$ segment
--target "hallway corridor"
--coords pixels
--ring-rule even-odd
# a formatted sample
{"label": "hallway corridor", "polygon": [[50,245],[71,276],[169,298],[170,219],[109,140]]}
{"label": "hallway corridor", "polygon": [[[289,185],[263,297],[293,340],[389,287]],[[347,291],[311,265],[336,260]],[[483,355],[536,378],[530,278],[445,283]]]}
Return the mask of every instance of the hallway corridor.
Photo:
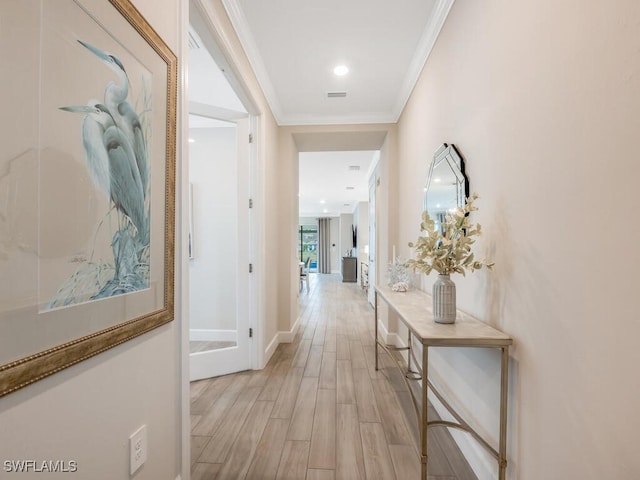
{"label": "hallway corridor", "polygon": [[[191,383],[191,464],[193,480],[277,479],[304,480],[355,480],[360,479],[411,480],[420,478],[417,425],[410,397],[400,373],[386,354],[380,355],[381,371],[375,372],[374,364],[373,310],[367,302],[365,293],[357,283],[342,283],[339,275],[312,274],[310,290],[299,293],[300,327],[292,343],[280,345],[264,370],[245,372]],[[476,478],[446,430],[439,427],[429,432],[429,480],[470,480]]]}

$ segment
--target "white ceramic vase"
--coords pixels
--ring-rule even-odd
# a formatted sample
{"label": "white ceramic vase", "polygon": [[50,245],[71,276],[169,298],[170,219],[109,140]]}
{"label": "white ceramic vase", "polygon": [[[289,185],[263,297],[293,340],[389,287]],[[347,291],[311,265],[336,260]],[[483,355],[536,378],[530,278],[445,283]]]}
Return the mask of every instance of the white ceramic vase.
{"label": "white ceramic vase", "polygon": [[435,322],[439,323],[450,324],[455,322],[456,316],[456,286],[448,274],[439,274],[437,279],[433,286],[433,312]]}

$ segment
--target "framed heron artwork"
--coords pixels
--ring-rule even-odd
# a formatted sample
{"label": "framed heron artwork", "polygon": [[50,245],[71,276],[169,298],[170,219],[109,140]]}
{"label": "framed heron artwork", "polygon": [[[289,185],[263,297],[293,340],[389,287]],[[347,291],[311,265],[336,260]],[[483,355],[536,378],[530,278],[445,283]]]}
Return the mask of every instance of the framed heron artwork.
{"label": "framed heron artwork", "polygon": [[177,58],[129,0],[4,0],[0,16],[12,19],[0,28],[0,62],[3,80],[1,126],[7,134],[0,151],[0,397],[171,321],[174,315],[175,154],[176,139]]}

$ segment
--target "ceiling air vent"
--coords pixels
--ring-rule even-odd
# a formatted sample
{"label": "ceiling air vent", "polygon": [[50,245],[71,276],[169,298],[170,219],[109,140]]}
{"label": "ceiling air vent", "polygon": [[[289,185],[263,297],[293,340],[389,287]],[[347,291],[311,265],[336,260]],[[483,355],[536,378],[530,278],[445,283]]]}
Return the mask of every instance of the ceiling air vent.
{"label": "ceiling air vent", "polygon": [[348,168],[349,171],[360,171],[360,168],[362,168],[358,165],[350,165]]}
{"label": "ceiling air vent", "polygon": [[327,98],[344,98],[347,96],[347,92],[343,92],[328,92],[327,94]]}
{"label": "ceiling air vent", "polygon": [[347,186],[346,189],[347,190],[355,190],[355,187],[351,186]]}

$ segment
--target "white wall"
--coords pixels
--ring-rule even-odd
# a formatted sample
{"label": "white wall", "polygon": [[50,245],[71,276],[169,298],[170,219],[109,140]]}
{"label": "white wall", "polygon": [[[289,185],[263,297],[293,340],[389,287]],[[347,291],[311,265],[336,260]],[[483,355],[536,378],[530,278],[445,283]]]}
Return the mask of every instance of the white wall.
{"label": "white wall", "polygon": [[[474,218],[484,226],[484,238],[475,245],[478,255],[487,255],[497,264],[493,273],[477,272],[464,278],[457,275],[458,306],[513,336],[509,395],[508,478],[524,480],[561,479],[640,478],[640,457],[636,452],[640,397],[638,377],[640,325],[637,306],[640,230],[636,224],[633,197],[640,171],[637,160],[640,102],[640,3],[628,0],[610,3],[571,1],[506,2],[490,0],[483,2],[456,1],[398,126],[398,199],[392,206],[398,217],[398,254],[409,254],[406,244],[418,235],[423,185],[432,152],[443,142],[455,143],[465,158],[471,189],[481,195]],[[434,375],[450,399],[463,407],[473,424],[497,438],[499,359],[497,352],[459,350],[432,353]],[[464,448],[480,479],[495,478],[493,461],[475,447]]]}
{"label": "white wall", "polygon": [[341,265],[340,238],[340,217],[332,217],[330,225],[331,259],[331,273],[340,273]]}
{"label": "white wall", "polygon": [[340,214],[340,244],[339,242],[340,249],[339,251],[340,255],[340,259],[344,256],[349,256],[353,247],[352,232],[353,218],[353,214]]}
{"label": "white wall", "polygon": [[[74,460],[78,462],[76,477],[105,480],[129,478],[129,453],[128,438],[142,423],[148,426],[148,460],[135,478],[141,480],[174,480],[180,473],[181,458],[180,411],[180,335],[181,321],[178,314],[176,319],[171,323],[0,399],[0,460]],[[181,32],[179,2],[175,0],[133,0],[134,4],[175,53],[179,48]],[[180,312],[181,275],[178,267],[175,280],[176,312]],[[176,252],[177,256],[183,246],[177,234]],[[181,157],[178,149],[177,165],[180,172]],[[23,473],[20,478],[34,478]],[[178,187],[177,198],[182,193]]]}
{"label": "white wall", "polygon": [[189,145],[190,180],[193,186],[194,259],[189,261],[190,283],[190,329],[235,330],[237,315],[236,301],[237,297],[238,237],[237,144],[237,132],[235,127],[190,129],[190,135],[195,141]]}

